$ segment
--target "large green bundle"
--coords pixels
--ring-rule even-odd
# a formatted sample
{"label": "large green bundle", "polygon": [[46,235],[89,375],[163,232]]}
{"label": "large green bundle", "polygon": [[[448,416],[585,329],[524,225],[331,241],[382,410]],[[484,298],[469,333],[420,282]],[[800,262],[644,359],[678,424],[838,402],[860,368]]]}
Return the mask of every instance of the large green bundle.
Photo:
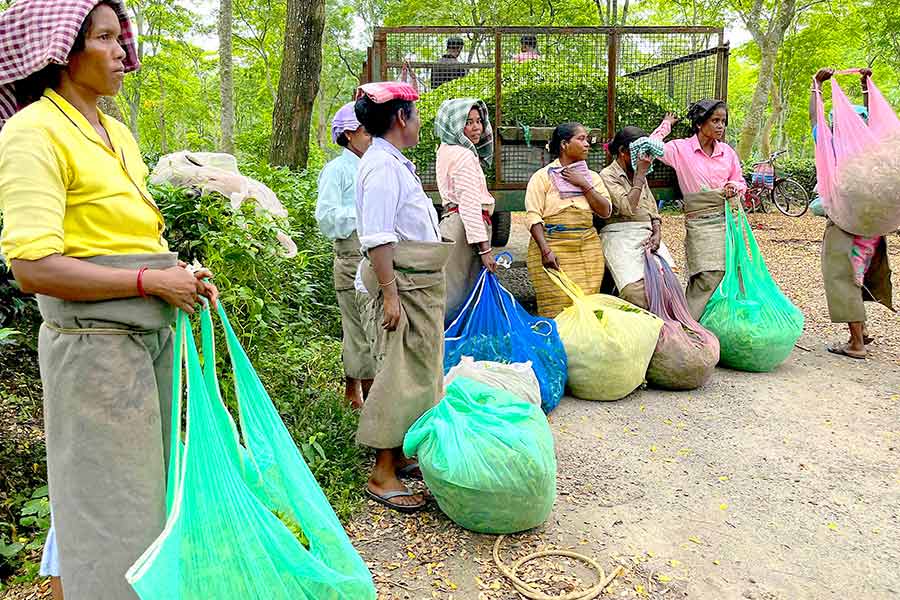
{"label": "large green bundle", "polygon": [[720,343],[720,364],[734,369],[753,372],[771,372],[788,358],[803,331],[804,315],[782,292],[769,273],[743,210],[738,209],[737,214],[726,208],[726,262],[724,278],[708,302],[700,323],[716,335]]}
{"label": "large green bundle", "polygon": [[406,456],[417,456],[424,479],[443,512],[453,521],[465,528],[482,533],[506,534],[533,528],[544,522],[550,514],[556,495],[556,463],[552,432],[540,407],[503,390],[493,388],[465,377],[458,377],[448,385],[445,398],[416,421],[406,434],[403,449]]}
{"label": "large green bundle", "polygon": [[[554,64],[543,61],[533,61],[521,64],[503,64],[502,77],[502,125],[554,126],[564,122],[577,121],[589,127],[605,129],[607,117],[607,87],[605,70],[586,66]],[[420,143],[407,153],[420,170],[434,162],[439,142],[434,134],[433,125],[438,107],[448,98],[473,97],[481,99],[487,104],[492,121],[495,113],[495,82],[493,69],[483,69],[470,72],[467,76],[449,82],[423,95],[418,105],[422,123]],[[631,79],[618,79],[616,83],[616,127],[635,125],[651,133],[668,111],[683,112],[687,109],[661,91],[657,92],[641,87]]]}

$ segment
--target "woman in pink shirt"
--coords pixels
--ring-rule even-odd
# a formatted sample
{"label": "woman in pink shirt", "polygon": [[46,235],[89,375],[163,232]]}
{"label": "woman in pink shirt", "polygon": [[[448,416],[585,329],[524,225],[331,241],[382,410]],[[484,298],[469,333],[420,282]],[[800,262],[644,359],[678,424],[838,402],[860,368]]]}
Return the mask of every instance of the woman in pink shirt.
{"label": "woman in pink shirt", "polygon": [[[688,115],[694,135],[688,138],[669,141],[665,144],[662,162],[676,169],[679,185],[684,196],[685,226],[686,233],[685,242],[688,281],[686,295],[691,314],[696,319],[700,319],[710,298],[723,279],[725,267],[725,219],[724,212],[726,200],[736,201],[746,189],[739,158],[734,150],[722,141],[728,121],[727,103],[717,100],[701,100],[690,107]],[[670,113],[650,137],[661,140],[669,134],[677,118]]]}
{"label": "woman in pink shirt", "polygon": [[442,200],[444,215],[440,228],[443,238],[455,242],[445,270],[446,282],[446,321],[453,319],[472,289],[482,267],[495,272],[496,266],[491,247],[491,218],[495,202],[488,190],[481,163],[489,164],[493,154],[493,138],[486,105],[483,101],[472,98],[444,100],[438,111],[435,121],[435,134],[442,142],[437,152],[436,174],[438,187]]}

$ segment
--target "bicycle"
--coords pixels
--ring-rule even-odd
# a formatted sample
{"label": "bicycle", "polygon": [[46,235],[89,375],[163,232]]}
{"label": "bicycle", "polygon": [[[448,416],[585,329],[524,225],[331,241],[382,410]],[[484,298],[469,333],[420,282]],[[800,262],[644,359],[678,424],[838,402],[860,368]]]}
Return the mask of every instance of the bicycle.
{"label": "bicycle", "polygon": [[773,202],[778,210],[786,216],[799,217],[806,213],[809,207],[810,199],[804,187],[796,180],[778,175],[775,168],[776,159],[786,153],[784,149],[772,154],[767,160],[754,163],[754,171],[751,175],[751,183],[744,195],[743,201],[745,212],[766,212],[767,201]]}

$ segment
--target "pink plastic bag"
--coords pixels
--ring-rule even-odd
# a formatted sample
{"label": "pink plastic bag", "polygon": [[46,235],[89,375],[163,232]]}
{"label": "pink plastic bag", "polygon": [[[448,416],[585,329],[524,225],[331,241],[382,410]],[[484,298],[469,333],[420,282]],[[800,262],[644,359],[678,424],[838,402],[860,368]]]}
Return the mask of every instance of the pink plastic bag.
{"label": "pink plastic bag", "polygon": [[661,389],[682,390],[695,389],[701,386],[708,380],[720,358],[720,348],[718,338],[691,317],[680,283],[665,260],[648,251],[645,255],[644,278],[646,292],[651,312],[660,317],[664,321],[655,352],[648,367],[646,378],[650,385]]}
{"label": "pink plastic bag", "polygon": [[[900,120],[872,80],[868,77],[869,107],[868,124],[859,116],[836,80],[832,77],[833,129],[828,125],[820,90],[817,97],[817,137],[815,149],[818,189],[828,215],[841,229],[859,236],[872,237],[887,234],[900,227],[900,195],[895,194],[900,184],[895,165],[886,165],[883,159],[897,156],[897,142],[900,138]],[[837,75],[859,73],[858,69],[838,71]],[[818,84],[814,79],[813,87],[818,90]]]}

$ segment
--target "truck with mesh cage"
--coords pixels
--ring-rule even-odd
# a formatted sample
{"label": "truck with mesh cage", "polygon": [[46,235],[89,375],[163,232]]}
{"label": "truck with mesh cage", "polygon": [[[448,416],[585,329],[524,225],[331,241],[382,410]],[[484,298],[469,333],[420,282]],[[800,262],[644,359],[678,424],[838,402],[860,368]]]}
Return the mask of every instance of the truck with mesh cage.
{"label": "truck with mesh cage", "polygon": [[[489,189],[497,200],[492,245],[501,247],[508,242],[512,212],[524,210],[524,193],[531,174],[552,161],[545,146],[555,125],[569,121],[581,122],[591,131],[592,147],[587,163],[597,172],[611,160],[603,146],[619,128],[632,124],[651,132],[669,110],[683,116],[691,103],[706,97],[727,99],[729,46],[720,27],[422,27],[377,28],[360,78],[361,82],[405,79],[418,87],[421,97],[418,104],[422,122],[420,143],[409,151],[427,193],[440,205],[435,176],[436,151],[439,144],[433,132],[433,120],[442,100],[458,97],[478,97],[487,103],[494,131],[494,161],[485,168]],[[673,170],[658,163],[648,181],[658,200],[663,201],[681,196]],[[687,135],[684,125],[672,135]]]}

